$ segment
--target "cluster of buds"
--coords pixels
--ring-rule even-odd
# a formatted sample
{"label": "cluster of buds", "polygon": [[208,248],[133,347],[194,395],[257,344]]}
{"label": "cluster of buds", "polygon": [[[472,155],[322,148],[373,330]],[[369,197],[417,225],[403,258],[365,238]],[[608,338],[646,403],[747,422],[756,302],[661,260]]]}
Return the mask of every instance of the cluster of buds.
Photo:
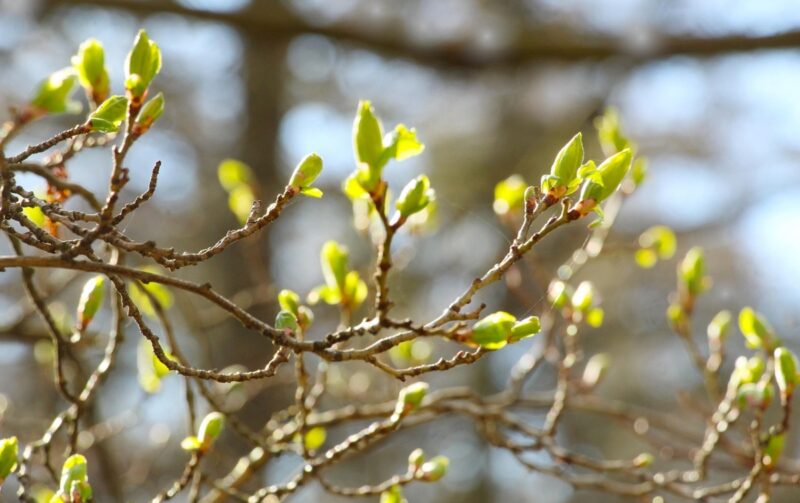
{"label": "cluster of buds", "polygon": [[559,310],[564,318],[572,323],[578,324],[584,321],[590,326],[597,327],[602,325],[604,317],[604,312],[600,305],[599,296],[593,284],[588,281],[582,281],[575,290],[568,284],[558,279],[549,284],[547,295],[554,308]]}
{"label": "cluster of buds", "polygon": [[498,311],[487,316],[478,321],[470,328],[459,333],[457,337],[461,342],[491,350],[499,349],[510,343],[514,343],[537,334],[541,331],[541,324],[538,316],[530,316],[520,320],[505,311]]}

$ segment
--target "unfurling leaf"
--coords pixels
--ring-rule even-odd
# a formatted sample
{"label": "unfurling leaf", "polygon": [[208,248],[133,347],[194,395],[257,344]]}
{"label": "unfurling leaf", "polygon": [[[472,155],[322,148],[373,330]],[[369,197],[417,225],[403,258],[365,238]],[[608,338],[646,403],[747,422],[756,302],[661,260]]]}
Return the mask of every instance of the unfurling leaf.
{"label": "unfurling leaf", "polygon": [[391,159],[402,161],[411,157],[418,155],[424,151],[425,146],[417,137],[415,128],[407,128],[404,124],[398,124],[392,132],[386,135],[383,141],[384,146],[379,162],[383,166]]}
{"label": "unfurling leaf", "polygon": [[85,283],[80,296],[77,311],[77,317],[80,331],[85,330],[96,314],[102,306],[105,280],[103,276],[99,275],[92,278]]}
{"label": "unfurling leaf", "polygon": [[102,103],[89,117],[88,123],[93,131],[107,133],[113,133],[118,131],[121,124],[125,119],[127,113],[128,103],[127,97],[119,96],[111,96]]}

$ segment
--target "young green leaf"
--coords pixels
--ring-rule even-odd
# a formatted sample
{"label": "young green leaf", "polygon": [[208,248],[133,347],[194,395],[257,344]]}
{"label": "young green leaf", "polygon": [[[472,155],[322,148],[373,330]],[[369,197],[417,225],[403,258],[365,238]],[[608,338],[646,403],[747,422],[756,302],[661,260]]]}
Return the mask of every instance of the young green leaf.
{"label": "young green leaf", "polygon": [[415,128],[408,128],[402,124],[398,124],[392,132],[386,135],[382,143],[386,145],[381,154],[378,162],[381,166],[386,164],[390,160],[402,161],[411,157],[418,155],[424,151],[425,146],[417,137]]}
{"label": "young green leaf", "polygon": [[53,73],[49,77],[39,84],[37,91],[31,102],[35,115],[47,114],[72,113],[77,113],[81,108],[79,103],[71,100],[70,97],[77,79],[75,72],[72,68],[66,68]]}
{"label": "young green leaf", "polygon": [[18,442],[17,437],[14,436],[0,440],[0,484],[11,473],[16,469],[18,457]]}
{"label": "young green leaf", "polygon": [[122,96],[111,96],[102,103],[89,117],[88,123],[91,127],[92,131],[107,133],[113,133],[118,131],[121,124],[125,119],[128,107],[128,100]]}
{"label": "young green leaf", "polygon": [[347,248],[334,241],[327,241],[323,246],[321,252],[321,264],[324,278],[327,286],[338,289],[341,294],[345,289],[345,283],[348,270],[348,252]]}
{"label": "young green leaf", "polygon": [[77,317],[80,331],[84,331],[102,306],[105,280],[103,276],[99,275],[92,278],[85,283],[80,296],[77,311]]}
{"label": "young green leaf", "polygon": [[108,72],[105,66],[105,57],[103,45],[96,39],[91,38],[80,44],[78,53],[71,58],[71,63],[76,71],[80,83],[93,103],[97,104],[101,103],[108,97],[109,91],[109,77]]}

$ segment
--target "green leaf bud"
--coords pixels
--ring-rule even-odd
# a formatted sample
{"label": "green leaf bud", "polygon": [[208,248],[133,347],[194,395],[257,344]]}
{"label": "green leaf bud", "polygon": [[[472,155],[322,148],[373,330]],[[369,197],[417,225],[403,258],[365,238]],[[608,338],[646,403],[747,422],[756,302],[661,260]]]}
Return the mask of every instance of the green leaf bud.
{"label": "green leaf bud", "polygon": [[541,331],[541,325],[539,317],[535,316],[530,316],[522,320],[517,321],[511,328],[511,334],[508,340],[509,343],[514,343],[524,339],[535,335]]}
{"label": "green leaf bud", "polygon": [[105,278],[100,275],[93,277],[85,283],[80,296],[77,311],[78,324],[81,331],[85,330],[101,307],[103,302],[103,298]]}
{"label": "green leaf bud", "polygon": [[327,435],[326,429],[320,426],[316,426],[309,429],[306,433],[304,439],[304,446],[307,451],[314,451],[322,447],[326,441]]}
{"label": "green leaf bud", "polygon": [[224,428],[225,420],[225,416],[218,412],[211,412],[204,418],[200,425],[198,439],[201,444],[203,449],[208,449],[219,436]]}
{"label": "green leaf bud", "polygon": [[310,187],[320,174],[323,168],[323,160],[317,153],[311,153],[301,160],[296,167],[289,181],[289,185],[296,188],[301,189]]}
{"label": "green leaf bud", "polygon": [[424,209],[433,197],[433,189],[430,188],[430,183],[428,177],[424,175],[420,175],[408,183],[401,192],[396,203],[396,206],[402,217],[406,218]]}
{"label": "green leaf bud", "polygon": [[641,453],[634,458],[632,464],[637,468],[642,468],[650,466],[655,460],[653,455],[649,453]]}
{"label": "green leaf bud", "polygon": [[138,106],[152,81],[161,68],[162,59],[160,50],[155,42],[149,39],[145,30],[140,30],[135,38],[133,46],[127,56],[125,66],[126,74],[125,87],[131,97],[134,104]]}
{"label": "green leaf bud", "polygon": [[778,340],[771,326],[764,317],[749,307],[745,307],[740,312],[738,320],[740,330],[744,337],[748,348],[755,349],[763,348],[770,351],[778,344]]}
{"label": "green leaf bud", "polygon": [[[370,170],[379,170],[382,166],[379,164],[381,155],[383,151],[383,131],[382,126],[375,114],[372,106],[369,101],[360,101],[353,128],[354,151],[357,164],[367,164]],[[370,192],[375,187],[363,187]]]}
{"label": "green leaf bud", "polygon": [[92,131],[107,133],[113,133],[118,131],[121,124],[125,119],[128,107],[128,100],[122,96],[111,96],[100,105],[89,117],[87,124],[91,127]]}
{"label": "green leaf bud", "polygon": [[512,335],[512,329],[517,320],[513,315],[503,311],[498,311],[485,317],[474,324],[469,338],[469,342],[479,345],[487,349],[498,349],[506,345],[508,340]]}
{"label": "green leaf bud", "polygon": [[678,276],[687,293],[693,296],[700,294],[707,289],[708,284],[708,280],[705,275],[705,262],[703,249],[699,247],[693,247],[687,253],[678,268]]}
{"label": "green leaf bud", "polygon": [[427,393],[429,386],[427,382],[417,382],[404,387],[399,393],[394,415],[396,421],[401,418],[418,409]]}
{"label": "green leaf bud", "polygon": [[713,340],[723,341],[726,339],[732,325],[732,315],[730,311],[726,310],[722,310],[716,314],[709,324],[707,330],[708,339]]}
{"label": "green leaf bud", "polygon": [[134,126],[137,134],[142,134],[148,130],[163,113],[165,105],[165,101],[163,93],[159,92],[156,96],[151,99],[144,104],[138,115]]}
{"label": "green leaf bud", "polygon": [[578,133],[559,151],[555,158],[549,175],[545,175],[542,179],[542,191],[546,193],[550,194],[556,198],[560,198],[576,190],[579,184],[577,177],[578,170],[581,166],[583,162],[584,151],[582,140],[582,134]]}
{"label": "green leaf bud", "polygon": [[792,394],[798,382],[798,362],[796,356],[788,349],[784,347],[779,347],[774,351],[775,365],[775,374],[776,382],[784,404]]}
{"label": "green leaf bud", "polygon": [[409,471],[415,472],[424,464],[425,460],[425,456],[424,452],[421,448],[417,448],[411,452],[408,458]]}
{"label": "green leaf bud", "polygon": [[402,489],[399,485],[393,485],[387,490],[382,492],[380,498],[380,503],[408,503],[403,494]]}
{"label": "green leaf bud", "polygon": [[434,482],[439,480],[446,474],[449,463],[449,458],[440,455],[433,458],[423,464],[420,468],[418,478],[421,480],[429,482]]}
{"label": "green leaf bud", "polygon": [[279,330],[288,330],[294,332],[298,330],[298,324],[296,316],[292,312],[284,310],[281,310],[277,315],[275,321],[275,328]]}
{"label": "green leaf bud", "polygon": [[109,77],[108,72],[105,66],[105,58],[103,45],[96,39],[91,38],[80,44],[78,53],[71,58],[71,62],[77,73],[78,78],[81,85],[85,90],[90,99],[96,104],[103,102],[108,96],[109,92]]}
{"label": "green leaf bud", "polygon": [[596,172],[586,179],[581,192],[580,199],[583,202],[593,201],[595,203],[599,203],[603,201],[613,194],[617,189],[630,168],[632,159],[632,152],[628,149],[624,150],[611,156],[598,166]]}

